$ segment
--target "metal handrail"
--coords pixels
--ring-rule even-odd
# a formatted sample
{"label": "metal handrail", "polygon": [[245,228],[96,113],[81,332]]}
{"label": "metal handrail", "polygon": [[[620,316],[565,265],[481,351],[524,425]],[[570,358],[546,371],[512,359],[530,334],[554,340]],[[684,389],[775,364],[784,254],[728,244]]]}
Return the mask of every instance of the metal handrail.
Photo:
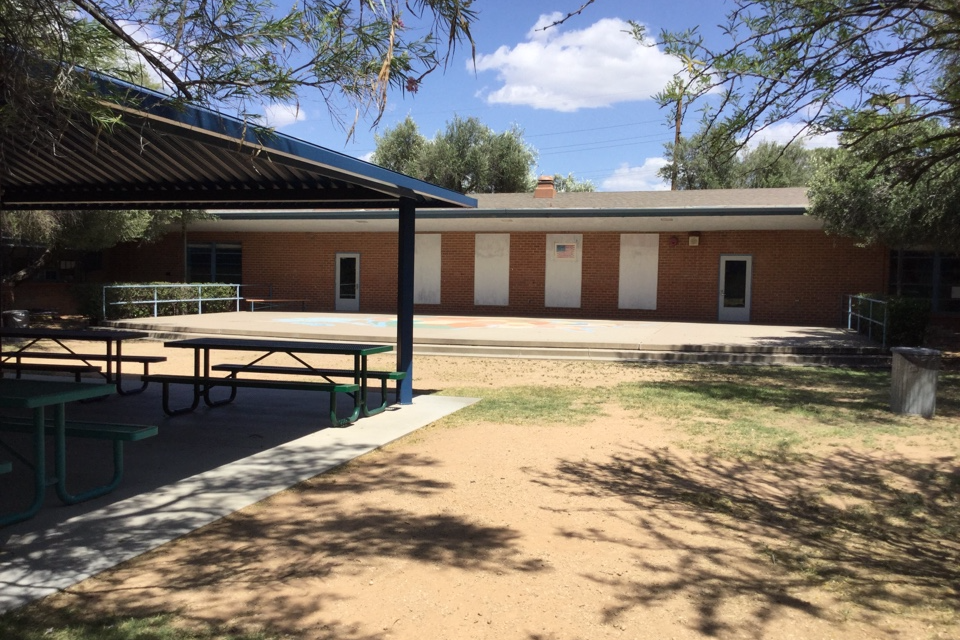
{"label": "metal handrail", "polygon": [[[886,349],[887,341],[888,319],[888,305],[886,301],[872,298],[866,296],[847,294],[847,329],[854,329],[854,323],[857,333],[863,334],[864,322],[866,326],[866,334],[869,339],[874,340],[874,326],[879,325],[878,330],[881,334],[881,347]],[[879,305],[883,309],[882,320],[875,319],[880,314],[874,313],[874,305]],[[866,314],[863,313],[863,304],[866,304]]]}
{"label": "metal handrail", "polygon": [[[198,303],[198,313],[202,315],[204,302],[225,301],[236,301],[236,311],[240,311],[240,305],[242,298],[240,291],[243,286],[262,286],[260,285],[245,285],[226,283],[185,284],[168,283],[162,284],[105,285],[102,289],[102,317],[107,319],[107,307],[118,305],[139,305],[146,304],[153,305],[153,317],[158,317],[158,308],[160,304],[183,303],[189,303],[194,302]],[[141,300],[127,300],[107,303],[107,291],[111,289],[132,289],[153,289],[153,299]],[[180,298],[162,299],[158,297],[158,289],[174,289],[172,288],[192,289],[197,291],[195,298]],[[232,297],[203,297],[203,287],[234,287],[236,294]]]}

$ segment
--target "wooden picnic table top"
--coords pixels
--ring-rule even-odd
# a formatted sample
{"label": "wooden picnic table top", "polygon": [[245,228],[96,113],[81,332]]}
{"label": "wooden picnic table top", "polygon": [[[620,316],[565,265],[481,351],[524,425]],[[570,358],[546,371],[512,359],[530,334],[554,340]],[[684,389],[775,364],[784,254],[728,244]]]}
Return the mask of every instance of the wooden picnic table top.
{"label": "wooden picnic table top", "polygon": [[293,352],[305,354],[334,354],[367,356],[372,354],[389,352],[393,350],[392,345],[327,342],[282,340],[243,339],[217,337],[213,338],[191,338],[164,342],[164,347],[189,348],[200,350],[268,351],[273,352]]}
{"label": "wooden picnic table top", "polygon": [[113,330],[67,329],[45,328],[18,328],[2,327],[0,331],[0,337],[7,338],[50,339],[60,340],[115,341],[144,338],[149,336],[148,332],[129,330]]}
{"label": "wooden picnic table top", "polygon": [[115,391],[114,385],[109,384],[81,383],[68,381],[11,379],[0,379],[0,407],[11,408],[27,408],[32,409],[45,406],[110,395]]}

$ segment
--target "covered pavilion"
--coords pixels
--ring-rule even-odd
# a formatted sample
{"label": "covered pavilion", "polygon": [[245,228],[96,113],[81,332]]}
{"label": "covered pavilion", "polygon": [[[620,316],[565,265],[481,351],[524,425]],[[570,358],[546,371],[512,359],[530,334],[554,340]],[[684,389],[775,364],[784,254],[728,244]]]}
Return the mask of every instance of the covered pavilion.
{"label": "covered pavilion", "polygon": [[397,281],[397,370],[407,374],[400,387],[400,403],[410,404],[413,392],[414,241],[417,209],[477,207],[475,199],[298,139],[254,127],[242,121],[205,108],[176,104],[164,95],[112,79],[103,79],[101,87],[110,100],[104,102],[122,121],[108,131],[81,115],[71,121],[56,139],[26,139],[8,134],[0,139],[0,210],[147,209],[308,209],[343,213],[343,209],[373,209],[395,213],[399,223]]}

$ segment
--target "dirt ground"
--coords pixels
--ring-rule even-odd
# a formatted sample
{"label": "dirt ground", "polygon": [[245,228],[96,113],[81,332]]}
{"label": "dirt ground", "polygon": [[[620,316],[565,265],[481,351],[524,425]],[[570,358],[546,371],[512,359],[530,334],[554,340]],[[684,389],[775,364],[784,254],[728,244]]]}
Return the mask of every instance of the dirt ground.
{"label": "dirt ground", "polygon": [[[610,406],[603,415],[574,424],[518,424],[445,420],[339,469],[284,492],[46,600],[50,606],[75,608],[89,615],[146,615],[174,612],[185,624],[222,625],[245,631],[261,629],[297,638],[330,640],[512,638],[532,640],[623,638],[846,638],[960,638],[956,607],[960,580],[957,545],[916,540],[916,528],[887,526],[871,545],[867,522],[855,534],[818,535],[830,509],[848,508],[894,488],[907,494],[925,472],[956,469],[956,461],[930,440],[858,448],[830,447],[782,464],[748,464],[700,453],[680,445],[686,436],[669,421]],[[602,363],[418,357],[417,390],[557,384],[592,387],[675,376],[670,368],[628,368]],[[898,476],[833,494],[834,504],[807,505],[802,500],[825,486],[846,486],[852,469],[902,469]],[[148,352],[152,343],[136,343],[124,352]],[[185,365],[175,360],[156,370]]]}

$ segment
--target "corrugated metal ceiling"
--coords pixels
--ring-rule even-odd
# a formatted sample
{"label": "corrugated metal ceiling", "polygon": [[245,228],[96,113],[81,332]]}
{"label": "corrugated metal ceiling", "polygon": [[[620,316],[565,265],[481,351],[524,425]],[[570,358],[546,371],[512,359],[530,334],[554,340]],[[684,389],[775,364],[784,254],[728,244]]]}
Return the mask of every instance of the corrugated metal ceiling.
{"label": "corrugated metal ceiling", "polygon": [[54,140],[26,140],[10,136],[0,139],[3,149],[0,171],[0,209],[248,208],[389,209],[397,207],[401,198],[411,198],[417,208],[475,207],[474,199],[281,134],[264,135],[238,121],[205,109],[174,107],[158,94],[124,86],[128,96],[135,99],[137,108],[117,107],[124,123],[111,131],[99,130],[88,119],[77,119]]}

